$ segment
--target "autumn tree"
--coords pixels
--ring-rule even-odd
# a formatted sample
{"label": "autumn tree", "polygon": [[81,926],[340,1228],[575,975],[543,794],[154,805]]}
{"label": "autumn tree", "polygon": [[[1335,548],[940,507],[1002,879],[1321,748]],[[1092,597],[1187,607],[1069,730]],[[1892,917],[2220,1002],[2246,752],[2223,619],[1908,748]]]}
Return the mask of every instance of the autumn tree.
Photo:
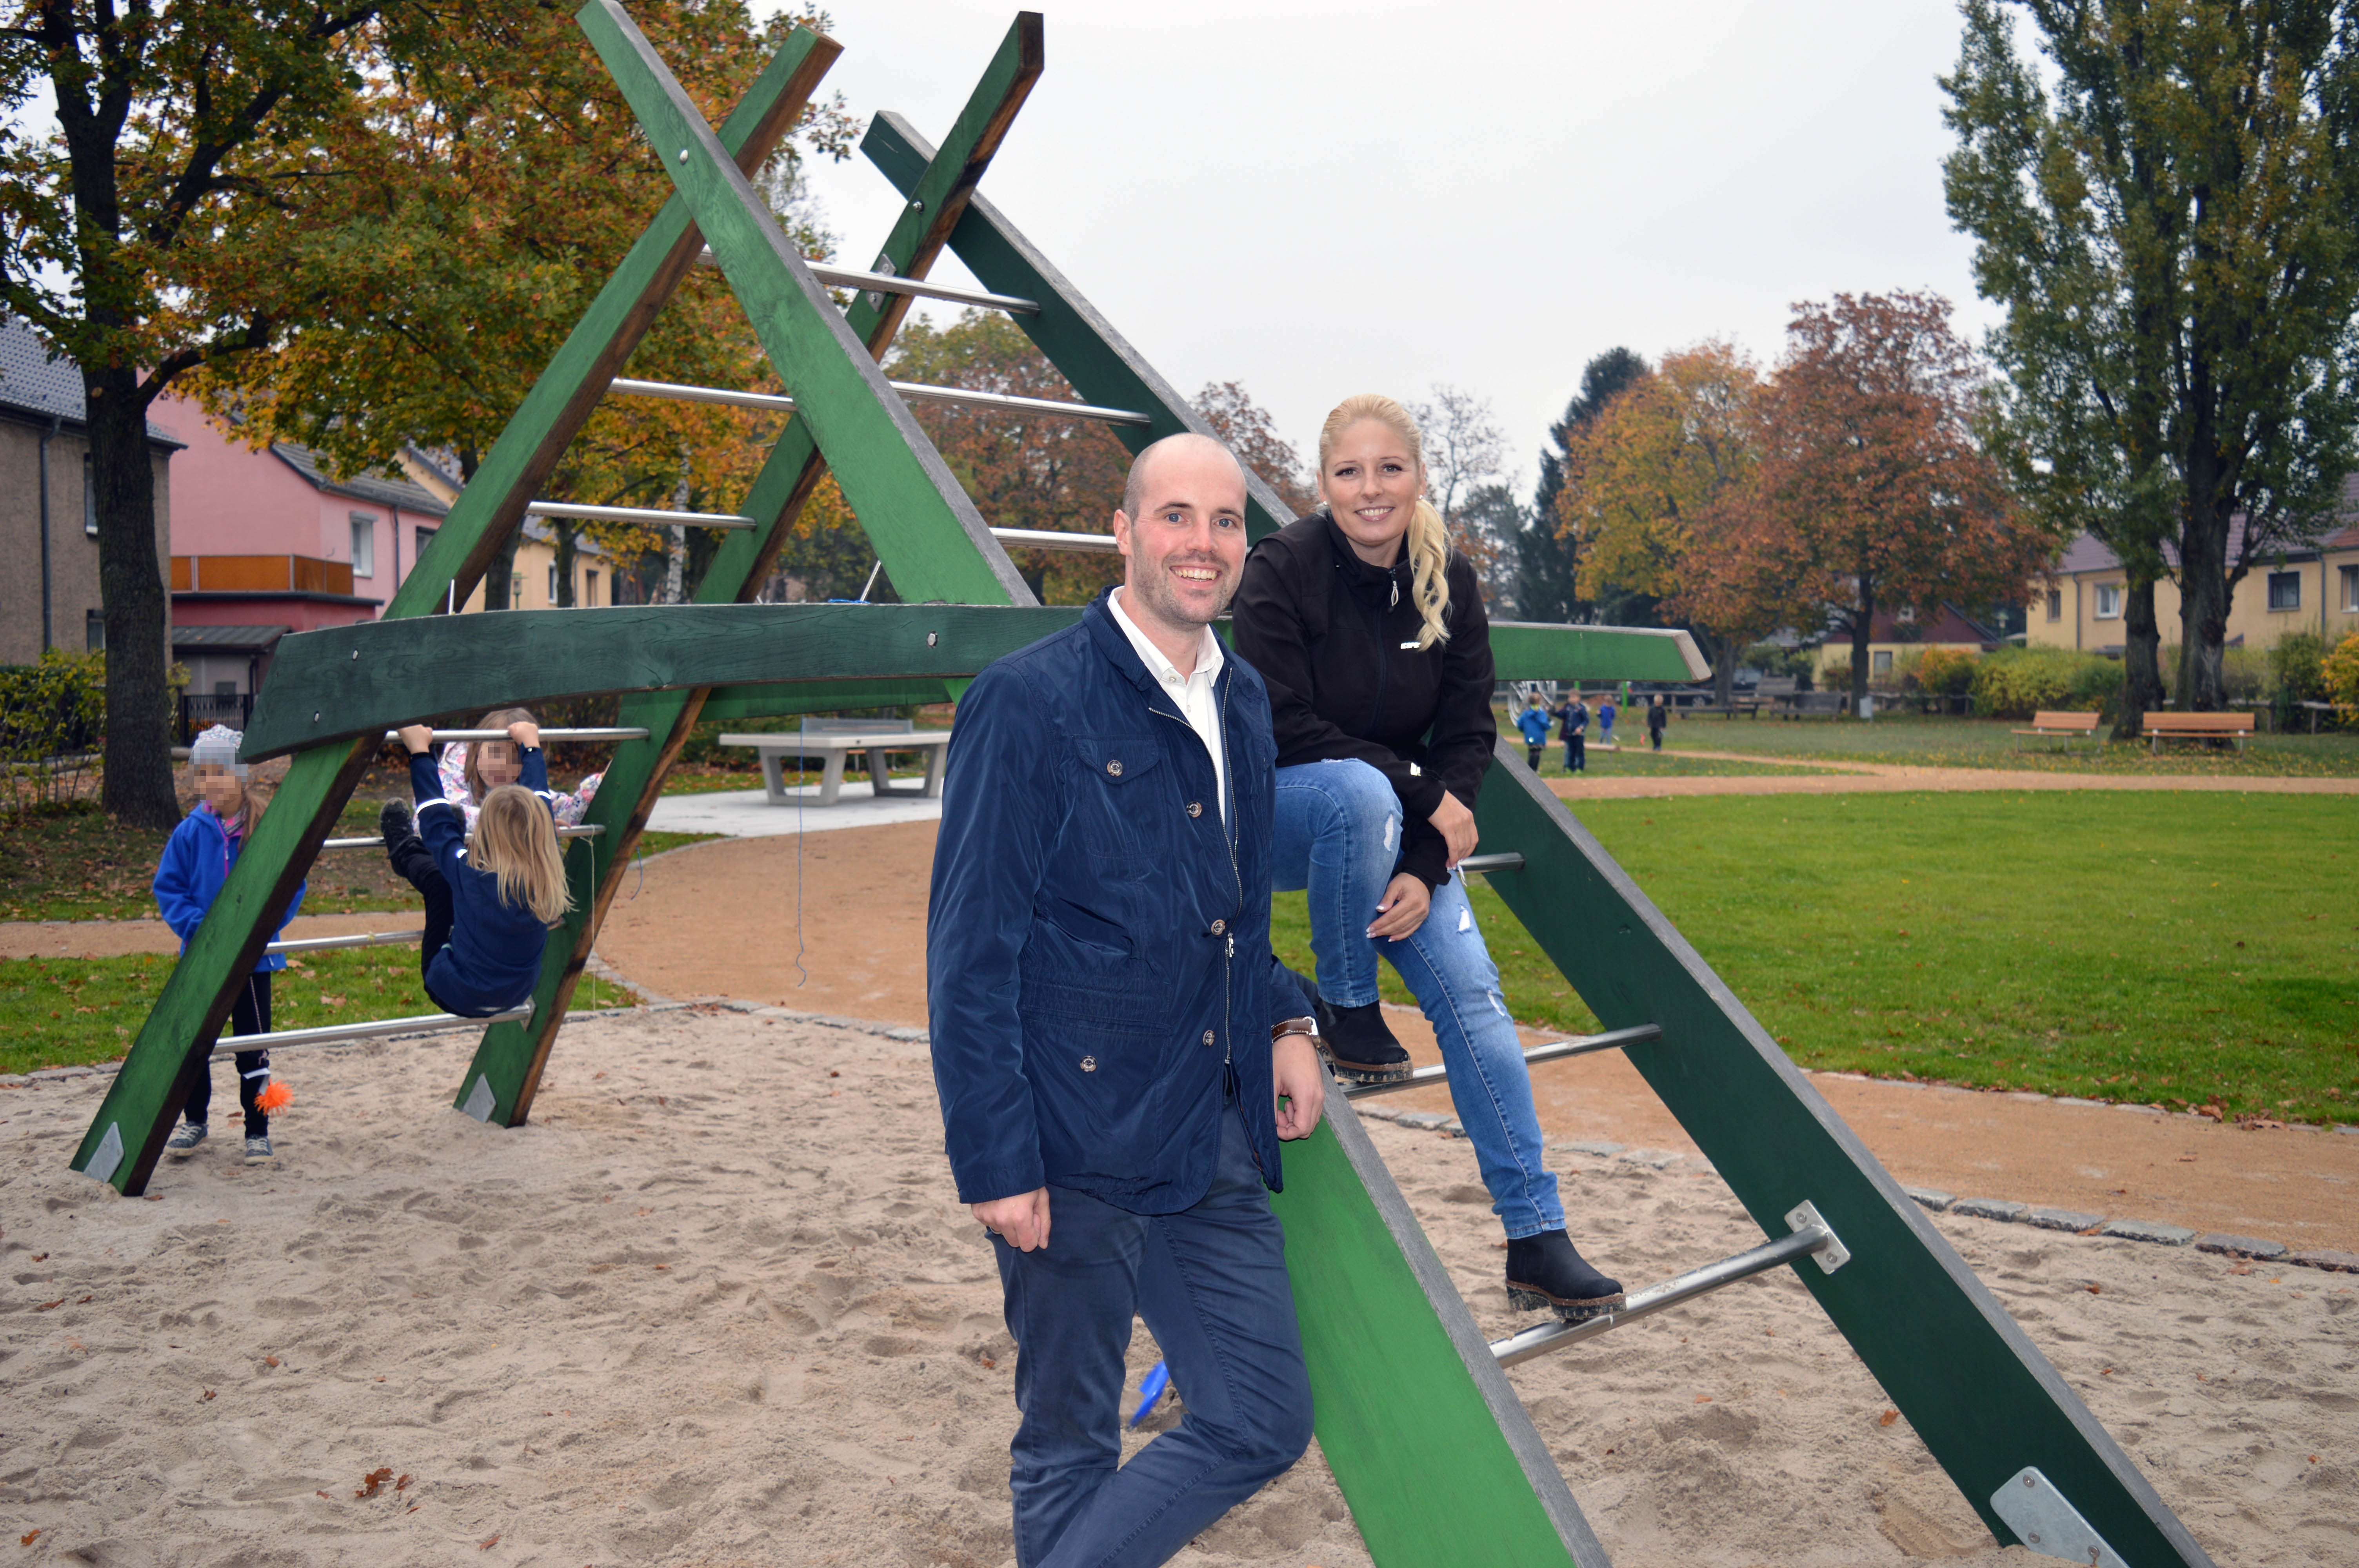
{"label": "autumn tree", "polygon": [[1767,594],[1734,592],[1719,577],[1723,538],[1745,521],[1761,457],[1761,380],[1755,363],[1730,344],[1713,341],[1667,355],[1654,372],[1632,380],[1584,423],[1567,428],[1556,519],[1559,534],[1576,549],[1579,593],[1593,600],[1614,589],[1649,595],[1690,626],[1713,665],[1720,702],[1727,703],[1736,653],[1777,625],[1782,604]]}
{"label": "autumn tree", "polygon": [[1556,502],[1563,482],[1563,463],[1576,432],[1595,419],[1616,395],[1649,371],[1645,359],[1626,348],[1617,347],[1590,359],[1563,417],[1549,427],[1549,445],[1542,449],[1533,503],[1510,538],[1516,613],[1530,620],[1558,622],[1586,622],[1600,619],[1617,624],[1640,623],[1616,614],[1603,614],[1579,591],[1576,538],[1560,531]]}
{"label": "autumn tree", "polygon": [[1498,578],[1507,538],[1493,531],[1498,519],[1495,497],[1477,498],[1504,477],[1507,448],[1488,401],[1451,384],[1436,384],[1428,401],[1408,401],[1403,406],[1419,426],[1428,476],[1427,495],[1448,525],[1451,546],[1467,557],[1488,593]]}
{"label": "autumn tree", "polygon": [[2055,555],[2055,536],[2014,504],[1998,465],[1977,444],[1974,426],[1983,401],[1984,371],[1950,324],[1951,306],[1936,295],[1902,292],[1801,303],[1788,327],[1787,352],[1761,399],[1761,455],[1741,524],[1723,535],[1706,558],[1707,569],[1743,592],[1774,595],[1796,627],[1830,626],[1851,642],[1854,701],[1865,694],[1872,622],[1877,611],[1933,612],[1942,603],[2014,598]]}
{"label": "autumn tree", "polygon": [[[2181,596],[2180,701],[2192,709],[2221,708],[2225,623],[2234,587],[2249,569],[2328,527],[2359,424],[2359,5],[2340,0],[2257,5],[2244,0],[1965,0],[1965,38],[1944,114],[1961,144],[1943,167],[1950,215],[1976,240],[1976,287],[2008,310],[1990,346],[2006,378],[1993,436],[2029,507],[2064,531],[2088,530],[2122,557],[2128,581],[2124,688],[2115,734],[2135,733],[2139,714],[2162,704],[2154,584],[2175,570]],[[2018,49],[2011,19],[2018,8],[2036,28],[2038,61]]]}
{"label": "autumn tree", "polygon": [[1238,382],[1206,383],[1192,401],[1192,406],[1245,466],[1268,484],[1297,517],[1308,512],[1317,503],[1308,470],[1299,451],[1279,435],[1273,416],[1255,402]]}

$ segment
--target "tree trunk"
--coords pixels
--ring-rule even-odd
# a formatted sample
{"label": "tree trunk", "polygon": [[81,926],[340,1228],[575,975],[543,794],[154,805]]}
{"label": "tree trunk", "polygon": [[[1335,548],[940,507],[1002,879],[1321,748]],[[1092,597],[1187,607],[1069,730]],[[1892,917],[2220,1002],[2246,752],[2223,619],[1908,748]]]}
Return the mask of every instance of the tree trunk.
{"label": "tree trunk", "polygon": [[573,586],[575,567],[578,556],[578,537],[576,528],[560,520],[552,524],[555,542],[556,591],[552,599],[556,607],[564,608],[573,607],[576,601]]}
{"label": "tree trunk", "polygon": [[126,826],[169,830],[180,819],[172,771],[166,582],[157,547],[153,472],[137,371],[128,366],[85,373],[92,481],[95,485],[106,649],[105,688],[106,732],[102,807]]}
{"label": "tree trunk", "polygon": [[2159,636],[2154,582],[2132,573],[2127,585],[2125,615],[2125,638],[2123,679],[2111,739],[2117,741],[2135,741],[2140,737],[2143,715],[2164,707],[2164,695],[2158,663]]}
{"label": "tree trunk", "polygon": [[1713,670],[1714,705],[1725,709],[1733,703],[1733,676],[1737,650],[1734,637],[1717,636],[1708,632],[1702,632],[1705,645],[1711,653]]}
{"label": "tree trunk", "polygon": [[2190,481],[2189,518],[2181,535],[2179,579],[2181,595],[2181,658],[2178,691],[2180,708],[2190,711],[2224,710],[2224,639],[2230,600],[2226,554],[2230,521],[2223,503],[2215,501],[2209,490]]}
{"label": "tree trunk", "polygon": [[1860,712],[1867,692],[1874,613],[1874,591],[1863,575],[1856,607],[1849,628],[1852,651],[1851,707],[1854,715]]}

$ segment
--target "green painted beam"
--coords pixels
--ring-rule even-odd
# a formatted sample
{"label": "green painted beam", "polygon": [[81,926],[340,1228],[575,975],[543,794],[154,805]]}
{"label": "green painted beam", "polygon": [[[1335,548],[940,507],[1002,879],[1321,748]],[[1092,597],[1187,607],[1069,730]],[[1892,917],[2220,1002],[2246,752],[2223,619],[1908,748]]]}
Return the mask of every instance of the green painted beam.
{"label": "green painted beam", "polygon": [[726,276],[776,373],[798,403],[797,425],[806,425],[904,598],[972,603],[1022,603],[1029,597],[1018,574],[950,470],[847,322],[618,0],[588,0],[576,17],[636,114]]}
{"label": "green painted beam", "polygon": [[2037,1466],[2133,1568],[2192,1568],[2210,1561],[2060,1375],[1865,1147],[1705,962],[1504,741],[1475,813],[1484,851],[1520,850],[1525,867],[1487,880],[1608,1030],[1656,1022],[1664,1038],[1626,1054],[1768,1236],[1787,1234],[1783,1216],[1803,1201],[1812,1202],[1852,1254],[1836,1274],[1799,1267],[1798,1275],[2003,1545],[2017,1539],[1991,1508],[1992,1495],[2026,1466]]}
{"label": "green painted beam", "polygon": [[[1154,440],[1185,430],[1212,436],[1210,427],[1049,260],[984,198],[976,195],[950,235],[950,248],[989,290],[1036,300],[1039,314],[1016,314],[1013,319],[1089,404],[1142,411],[1153,421],[1148,427],[1115,427],[1113,432],[1134,452]],[[887,112],[875,116],[862,149],[903,195],[913,198],[935,157],[932,147],[902,116]],[[1248,470],[1247,535],[1256,540],[1294,520],[1294,514],[1267,484]]]}
{"label": "green painted beam", "polygon": [[744,720],[826,713],[847,709],[933,705],[955,700],[950,680],[886,680],[722,687],[709,692],[699,718],[700,723],[727,723]]}
{"label": "green painted beam", "polygon": [[1284,1190],[1271,1199],[1285,1229],[1287,1256],[1312,1392],[1316,1436],[1371,1556],[1383,1568],[1545,1568],[1551,1563],[1611,1568],[1564,1479],[1348,1101],[1331,1092],[1321,1128],[1283,1151]]}
{"label": "green painted beam", "polygon": [[1709,679],[1711,668],[1686,631],[1562,625],[1495,621],[1490,625],[1495,676],[1498,680],[1598,680],[1686,683]]}
{"label": "green painted beam", "polygon": [[[129,1195],[143,1192],[174,1120],[228,1015],[235,991],[258,957],[376,748],[349,740],[298,756],[204,922],[168,977],[71,1162],[73,1169],[101,1176]],[[433,616],[451,593],[465,598],[594,405],[694,259],[701,242],[677,196],[667,202],[535,385],[385,612],[388,618]],[[758,168],[801,114],[840,49],[821,34],[798,28],[755,82],[725,124],[723,136],[744,168]]]}
{"label": "green painted beam", "polygon": [[[575,906],[549,942],[532,1019],[487,1029],[453,1098],[460,1108],[491,1103],[490,1119],[512,1127],[527,1119],[542,1074],[602,922],[671,763],[709,704],[701,688],[661,697],[636,697],[626,707],[649,738],[619,746],[585,820],[606,827],[593,851],[575,856]],[[900,276],[924,276],[1040,71],[1043,59],[1041,17],[1021,13],[987,66],[922,196],[901,212],[875,266]],[[699,584],[698,603],[742,603],[756,595],[813,490],[828,470],[808,420],[793,419],[784,427],[740,508],[757,526],[727,535]],[[853,300],[844,324],[873,361],[881,361],[905,314],[905,297],[863,293]],[[942,585],[972,584],[974,546],[966,537],[944,534],[938,547],[950,560]],[[825,688],[777,688],[770,700],[774,711],[801,697],[807,712],[828,707]],[[938,578],[913,570],[910,580],[932,586]],[[1017,583],[1017,602],[1031,604],[1032,596]]]}

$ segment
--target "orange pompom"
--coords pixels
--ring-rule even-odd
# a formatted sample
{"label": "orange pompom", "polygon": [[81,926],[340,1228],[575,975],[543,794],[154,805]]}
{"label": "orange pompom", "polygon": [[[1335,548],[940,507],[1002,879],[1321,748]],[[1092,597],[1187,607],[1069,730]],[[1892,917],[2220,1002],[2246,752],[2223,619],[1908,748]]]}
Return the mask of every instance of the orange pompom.
{"label": "orange pompom", "polygon": [[291,1103],[293,1098],[291,1089],[284,1081],[273,1081],[262,1090],[256,1100],[257,1108],[265,1113],[275,1112]]}

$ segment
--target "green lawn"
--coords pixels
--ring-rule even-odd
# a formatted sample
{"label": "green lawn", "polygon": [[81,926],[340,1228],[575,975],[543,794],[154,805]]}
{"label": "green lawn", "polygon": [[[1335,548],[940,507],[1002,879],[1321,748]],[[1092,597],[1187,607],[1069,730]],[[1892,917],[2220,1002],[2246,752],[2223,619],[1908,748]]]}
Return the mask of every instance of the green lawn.
{"label": "green lawn", "polygon": [[2112,773],[2254,776],[2359,776],[2359,731],[2253,736],[2241,754],[2187,742],[2169,742],[2158,756],[2147,742],[2094,745],[2078,741],[2068,744],[2012,734],[2019,721],[1904,715],[1852,719],[1698,719],[1676,720],[1667,728],[1666,749],[1734,752],[1780,758],[1995,769]]}
{"label": "green lawn", "polygon": [[[2359,909],[2349,891],[2359,864],[2359,797],[1995,792],[1990,794],[1685,798],[1577,803],[1578,814],[1797,1061],[1811,1067],[2177,1107],[2216,1102],[2228,1113],[2339,1121],[2359,1120]],[[1486,887],[1473,892],[1516,1017],[1545,1027],[1585,1032],[1596,1022]],[[1310,960],[1303,894],[1280,894],[1274,932],[1283,957],[1307,973]],[[1388,1000],[1410,1000],[1388,968],[1382,982]]]}

